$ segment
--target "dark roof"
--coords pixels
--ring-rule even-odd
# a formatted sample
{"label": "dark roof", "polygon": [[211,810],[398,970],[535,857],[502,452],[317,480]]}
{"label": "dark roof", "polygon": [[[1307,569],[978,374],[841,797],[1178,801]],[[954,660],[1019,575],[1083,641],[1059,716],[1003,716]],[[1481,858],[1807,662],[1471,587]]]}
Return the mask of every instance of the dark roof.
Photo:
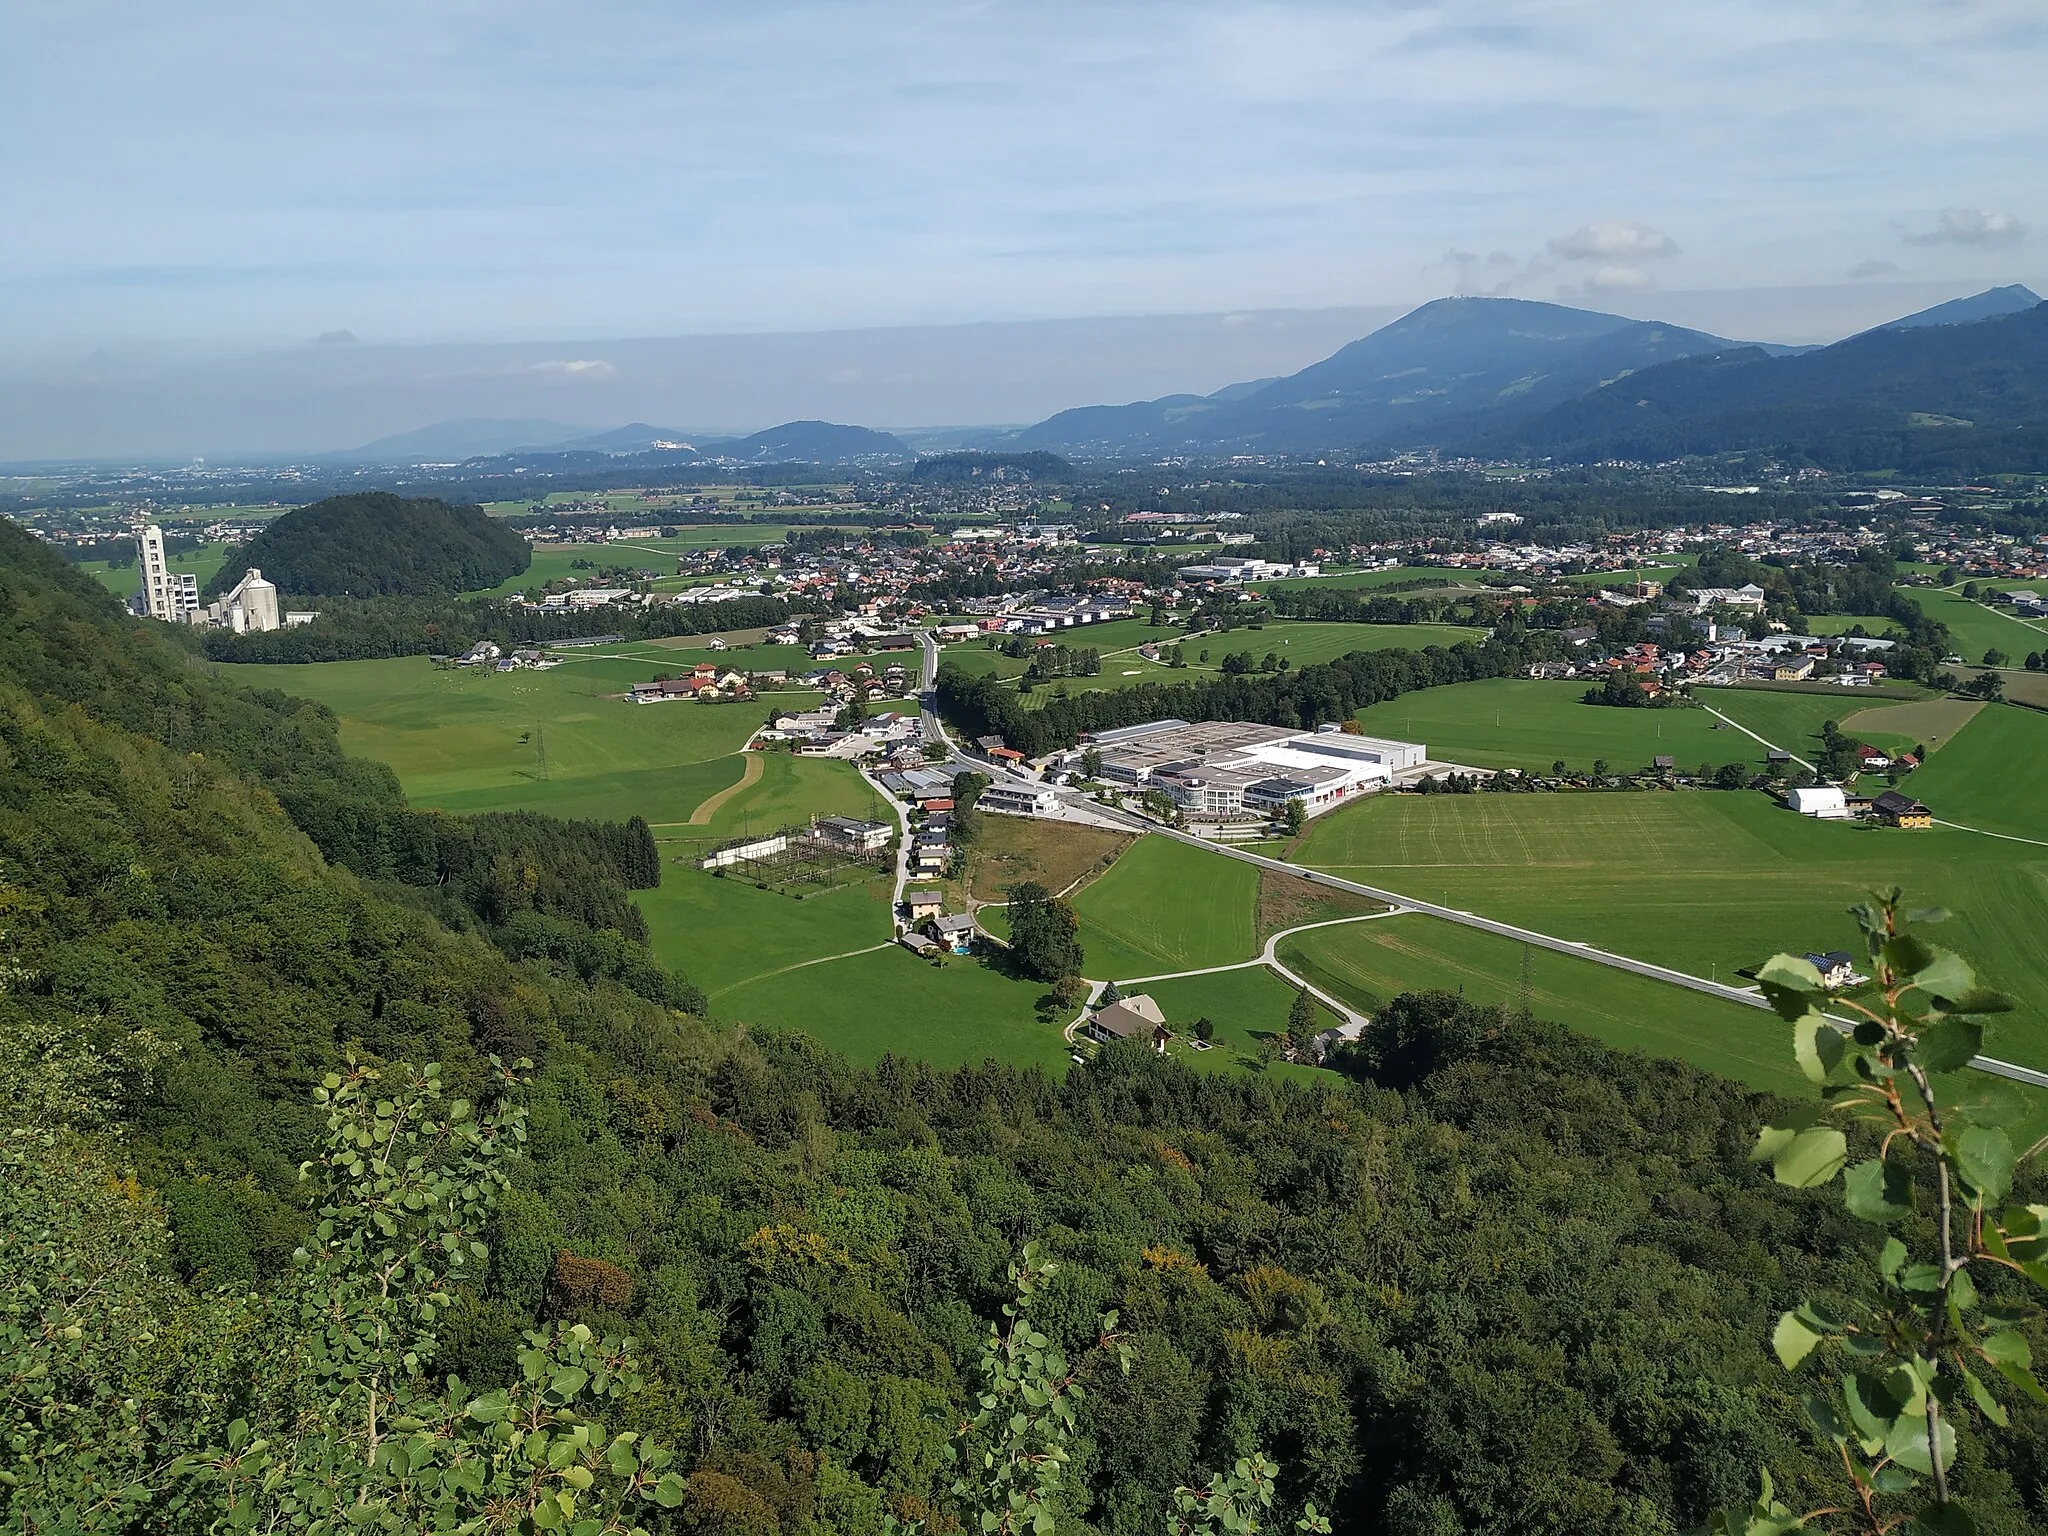
{"label": "dark roof", "polygon": [[1895,790],[1888,789],[1874,798],[1872,804],[1878,811],[1889,814],[1925,813],[1927,808],[1924,804]]}

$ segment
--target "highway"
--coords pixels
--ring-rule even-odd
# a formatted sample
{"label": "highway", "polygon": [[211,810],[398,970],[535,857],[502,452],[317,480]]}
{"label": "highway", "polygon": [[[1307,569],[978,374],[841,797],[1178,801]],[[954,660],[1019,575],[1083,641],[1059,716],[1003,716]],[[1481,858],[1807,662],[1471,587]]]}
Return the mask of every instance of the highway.
{"label": "highway", "polygon": [[[1134,831],[1170,837],[1193,847],[1376,900],[1557,953],[1569,955],[1768,1012],[1770,1005],[1759,993],[1597,948],[1588,943],[1565,939],[1336,876],[1173,829],[1134,813],[1089,802],[1070,790],[1060,790],[1063,808],[1081,813],[1076,819],[1093,820]],[[927,739],[950,744],[932,706],[939,647],[930,632],[924,633],[925,661],[923,716]],[[2048,1072],[1980,1055],[1971,1061],[1972,1067],[2030,1086],[2048,1089]],[[1001,770],[985,765],[1000,777]]]}

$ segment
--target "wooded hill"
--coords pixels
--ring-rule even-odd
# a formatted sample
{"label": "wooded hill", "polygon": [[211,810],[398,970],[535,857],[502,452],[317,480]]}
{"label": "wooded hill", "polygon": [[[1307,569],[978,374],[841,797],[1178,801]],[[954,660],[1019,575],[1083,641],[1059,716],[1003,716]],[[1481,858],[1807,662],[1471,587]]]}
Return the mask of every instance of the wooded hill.
{"label": "wooded hill", "polygon": [[[1135,1365],[1130,1376],[1089,1366],[1057,1530],[1154,1536],[1172,1488],[1263,1445],[1282,1463],[1281,1505],[1313,1497],[1343,1531],[1401,1536],[1665,1533],[1752,1493],[1764,1463],[1805,1509],[1834,1497],[1833,1449],[1816,1444],[1766,1343],[1780,1308],[1849,1288],[1865,1270],[1868,1232],[1828,1193],[1777,1187],[1745,1154],[1773,1107],[1706,1075],[1445,996],[1397,1001],[1381,1012],[1385,1048],[1309,1084],[1196,1073],[1134,1047],[1056,1080],[997,1065],[945,1073],[898,1060],[859,1072],[800,1033],[750,1034],[664,1005],[602,973],[541,956],[519,959],[328,860],[269,789],[376,803],[389,776],[341,755],[325,711],[217,682],[62,562],[0,524],[0,1105],[15,1125],[64,1129],[9,1141],[0,1185],[4,1258],[65,1276],[85,1324],[48,1376],[9,1375],[17,1359],[43,1359],[38,1306],[0,1297],[0,1377],[81,1404],[80,1412],[7,1421],[11,1510],[98,1477],[114,1511],[92,1529],[186,1529],[211,1512],[147,1496],[181,1447],[303,1432],[266,1416],[295,1318],[225,1300],[285,1285],[294,1250],[315,1231],[299,1169],[324,1136],[312,1091],[351,1046],[375,1062],[440,1060],[449,1092],[498,1111],[515,1090],[527,1107],[512,1186],[423,1370],[477,1384],[516,1382],[523,1330],[538,1319],[634,1336],[646,1383],[602,1406],[609,1429],[642,1432],[678,1449],[674,1507],[647,1508],[654,1531],[708,1536],[880,1536],[885,1511],[951,1530],[941,1448],[997,1304],[1013,1293],[1004,1269],[1028,1237],[1061,1261],[1032,1316],[1075,1359],[1119,1308]],[[1962,1473],[1985,1536],[2043,1525],[2048,1415],[2026,1406],[2009,1430],[1973,1435]],[[89,1042],[112,1108],[89,1119],[76,1098],[38,1096],[51,1064]],[[484,1058],[534,1057],[533,1081],[517,1091]]]}
{"label": "wooded hill", "polygon": [[205,589],[210,596],[228,590],[253,566],[267,579],[290,596],[431,596],[491,588],[528,569],[531,547],[520,533],[472,506],[459,506],[431,498],[402,498],[387,491],[335,496],[280,515],[247,544],[234,551]]}

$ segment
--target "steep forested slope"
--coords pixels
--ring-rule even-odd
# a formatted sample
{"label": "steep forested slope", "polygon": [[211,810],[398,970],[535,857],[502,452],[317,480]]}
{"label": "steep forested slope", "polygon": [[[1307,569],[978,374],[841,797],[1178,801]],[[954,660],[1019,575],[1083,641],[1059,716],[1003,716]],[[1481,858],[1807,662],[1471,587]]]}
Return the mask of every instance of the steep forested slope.
{"label": "steep forested slope", "polygon": [[[1197,1074],[1134,1047],[1059,1080],[994,1065],[949,1073],[895,1061],[857,1072],[804,1037],[722,1029],[559,963],[516,960],[330,865],[238,761],[237,730],[274,719],[318,749],[320,714],[210,687],[145,627],[98,620],[81,592],[18,541],[0,548],[0,655],[29,657],[0,687],[0,1065],[18,1073],[40,1041],[87,1038],[104,1053],[124,1137],[94,1155],[135,1168],[111,1198],[168,1215],[169,1287],[272,1286],[314,1219],[297,1173],[325,1118],[308,1093],[345,1052],[442,1061],[452,1090],[497,1102],[486,1054],[535,1058],[525,1149],[491,1225],[489,1258],[443,1326],[433,1369],[485,1383],[516,1379],[520,1330],[536,1318],[574,1318],[638,1338],[650,1390],[607,1411],[611,1428],[645,1430],[680,1448],[688,1497],[650,1516],[658,1531],[785,1536],[880,1532],[884,1508],[951,1530],[939,1447],[966,1400],[968,1372],[1021,1241],[1041,1237],[1064,1263],[1034,1316],[1071,1350],[1116,1306],[1136,1352],[1134,1374],[1091,1373],[1062,1530],[1153,1534],[1173,1485],[1262,1444],[1284,1461],[1283,1500],[1314,1496],[1345,1531],[1433,1535],[1668,1531],[1750,1491],[1764,1462],[1801,1508],[1832,1491],[1832,1461],[1801,1426],[1794,1387],[1764,1346],[1779,1308],[1850,1284],[1867,1237],[1827,1194],[1783,1191],[1745,1157],[1767,1102],[1687,1068],[1650,1062],[1447,996],[1397,1002],[1385,1017],[1403,1050],[1312,1086]],[[2040,1529],[2046,1419],[2031,1408],[1966,1460],[1981,1532]],[[181,1515],[143,1507],[122,1528],[168,1531]],[[252,1387],[246,1369],[213,1404],[225,1421]]]}
{"label": "steep forested slope", "polygon": [[229,590],[253,566],[285,594],[310,597],[347,596],[439,595],[491,588],[529,568],[531,551],[523,535],[474,507],[457,506],[432,498],[402,498],[386,491],[336,496],[281,515],[225,562],[205,590],[211,595]]}

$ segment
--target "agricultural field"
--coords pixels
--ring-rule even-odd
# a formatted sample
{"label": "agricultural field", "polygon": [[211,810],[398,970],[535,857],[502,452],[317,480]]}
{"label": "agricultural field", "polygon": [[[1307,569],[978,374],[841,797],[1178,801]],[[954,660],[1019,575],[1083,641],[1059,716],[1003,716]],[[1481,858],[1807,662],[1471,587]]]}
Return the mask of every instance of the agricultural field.
{"label": "agricultural field", "polygon": [[1590,589],[1624,590],[1640,582],[1665,582],[1678,573],[1697,563],[1697,556],[1673,554],[1658,562],[1624,570],[1587,573],[1562,578],[1568,583]]}
{"label": "agricultural field", "polygon": [[[741,778],[740,749],[766,713],[761,703],[631,705],[617,696],[660,669],[645,661],[581,657],[546,672],[437,668],[426,657],[310,664],[288,669],[254,665],[224,666],[221,672],[256,687],[279,687],[328,704],[338,716],[345,749],[392,765],[413,804],[461,812],[527,808],[571,818],[624,819],[638,814],[652,823],[685,823],[704,799]],[[789,703],[817,697],[803,694],[783,696]]]}
{"label": "agricultural field", "polygon": [[1087,975],[1097,979],[1118,980],[1215,965],[1226,965],[1253,958],[1258,949],[1253,930],[1258,882],[1257,868],[1164,837],[1148,836],[1141,839],[1102,876],[1082,889],[1074,899]]}
{"label": "agricultural field", "polygon": [[734,1016],[722,1005],[728,991],[821,959],[887,943],[892,935],[891,879],[799,898],[758,889],[738,875],[720,876],[664,860],[662,886],[635,895],[647,922],[651,947],[662,963],[687,977],[707,994],[715,1017]]}
{"label": "agricultural field", "polygon": [[[167,565],[170,572],[194,574],[202,590],[225,562],[233,546],[222,544],[211,544],[167,558]],[[103,561],[81,562],[78,568],[121,597],[133,597],[140,589],[139,559],[124,566],[113,566]]]}
{"label": "agricultural field", "polygon": [[[1987,831],[2048,841],[2048,715],[2009,704],[1984,706],[1957,735],[1910,778],[1910,792],[1927,803],[1938,818]],[[2048,857],[2048,846],[2036,851]]]}
{"label": "agricultural field", "polygon": [[1949,628],[1953,653],[1970,663],[1979,663],[1986,652],[1995,649],[2017,656],[2048,647],[2048,625],[2019,618],[2011,612],[1993,609],[1975,600],[1963,598],[1960,588],[1911,588],[1908,595],[1918,602],[1928,617],[1944,623]]}
{"label": "agricultural field", "polygon": [[1374,1013],[1400,992],[1451,990],[1480,1003],[1521,1010],[1525,956],[1531,1013],[1572,1026],[1613,1046],[1684,1060],[1755,1087],[1796,1093],[1804,1081],[1792,1060],[1789,1030],[1774,1014],[1417,914],[1311,931],[1281,942],[1277,955],[1291,970],[1363,1012]]}
{"label": "agricultural field", "polygon": [[1357,719],[1366,734],[1427,744],[1431,760],[1489,769],[1523,769],[1548,773],[1559,759],[1573,772],[1588,772],[1595,761],[1605,761],[1614,773],[1648,768],[1656,755],[1670,755],[1685,771],[1734,761],[1762,767],[1765,748],[1718,721],[1705,708],[1627,709],[1584,704],[1585,682],[1489,679],[1418,690],[1359,712]]}
{"label": "agricultural field", "polygon": [[1867,615],[1820,614],[1806,616],[1807,631],[1814,636],[1829,637],[1848,634],[1858,631],[1873,637],[1882,638],[1896,626],[1888,617]]}
{"label": "agricultural field", "polygon": [[[1367,883],[1725,981],[1777,952],[1861,948],[1849,908],[1873,890],[1901,886],[1916,904],[1946,907],[1956,914],[1941,940],[1969,957],[1989,983],[2019,996],[2023,1008],[1998,1030],[1995,1054],[2048,1068],[2048,955],[2037,938],[2048,915],[2048,848],[1942,827],[1918,831],[1802,819],[1757,792],[1642,792],[1372,797],[1312,822],[1295,861]],[[1951,814],[1943,795],[1936,814]]]}
{"label": "agricultural field", "polygon": [[[1909,705],[1885,697],[1866,690],[1820,689],[1802,690],[1730,687],[1694,689],[1694,696],[1700,702],[1797,757],[1810,760],[1818,753],[1820,727],[1830,719],[1840,724],[1852,716],[1875,717]],[[1875,745],[1905,749],[1921,739],[1911,734],[1914,722],[1925,715],[1885,720],[1851,733]],[[1910,707],[1924,709],[1924,697]]]}

